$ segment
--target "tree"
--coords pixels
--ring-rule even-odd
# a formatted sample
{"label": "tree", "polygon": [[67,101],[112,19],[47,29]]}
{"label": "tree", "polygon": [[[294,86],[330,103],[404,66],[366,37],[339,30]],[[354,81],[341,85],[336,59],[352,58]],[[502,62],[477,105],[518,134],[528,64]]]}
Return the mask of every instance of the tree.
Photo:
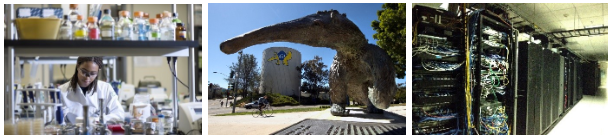
{"label": "tree", "polygon": [[326,65],[322,62],[322,58],[316,55],[314,59],[306,61],[301,64],[300,69],[302,69],[302,77],[305,81],[303,82],[301,87],[301,91],[305,91],[311,94],[311,97],[315,97],[319,96],[319,92],[324,90],[325,87],[328,82],[329,71]]}
{"label": "tree", "polygon": [[398,87],[395,97],[394,95],[394,99],[395,99],[397,103],[406,103],[406,84],[404,83],[398,83],[397,85],[397,89]]}
{"label": "tree", "polygon": [[233,80],[227,78],[225,79],[229,82],[232,82],[232,80],[237,82],[236,86],[237,90],[244,90],[242,91],[241,92],[243,97],[247,96],[248,92],[252,92],[256,90],[259,85],[260,78],[260,70],[257,65],[259,64],[253,54],[242,54],[241,52],[237,58],[239,62],[237,63],[232,63],[232,66],[229,68],[234,71],[236,75]]}
{"label": "tree", "polygon": [[223,96],[222,91],[223,93],[223,89],[219,84],[209,83],[209,92],[212,92],[212,96],[209,98],[213,98],[213,99],[217,97],[219,95],[216,94],[219,94],[221,96]]}
{"label": "tree", "polygon": [[406,9],[406,3],[387,3],[382,6],[383,10],[377,10],[378,20],[372,21],[371,25],[376,32],[372,37],[377,40],[376,44],[386,51],[391,57],[394,61],[396,72],[396,77],[403,80],[406,75]]}

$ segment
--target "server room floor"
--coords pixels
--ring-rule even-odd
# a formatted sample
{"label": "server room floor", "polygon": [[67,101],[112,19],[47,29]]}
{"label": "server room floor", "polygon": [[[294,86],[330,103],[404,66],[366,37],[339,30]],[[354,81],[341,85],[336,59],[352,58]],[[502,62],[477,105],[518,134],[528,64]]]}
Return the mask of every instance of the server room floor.
{"label": "server room floor", "polygon": [[613,110],[612,104],[607,104],[608,99],[613,99],[613,95],[609,94],[612,98],[607,98],[606,87],[603,86],[598,89],[597,95],[583,95],[583,97],[574,108],[572,108],[560,122],[550,131],[548,135],[613,135],[613,126],[610,125],[613,121],[611,114]]}

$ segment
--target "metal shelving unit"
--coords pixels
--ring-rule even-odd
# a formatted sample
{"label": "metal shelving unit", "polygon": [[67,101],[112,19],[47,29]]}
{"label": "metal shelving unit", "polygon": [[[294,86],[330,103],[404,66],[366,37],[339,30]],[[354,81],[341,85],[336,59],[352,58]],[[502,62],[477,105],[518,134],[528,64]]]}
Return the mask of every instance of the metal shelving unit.
{"label": "metal shelving unit", "polygon": [[[464,37],[456,37],[463,33],[460,28],[463,24],[453,22],[461,20],[449,12],[416,5],[413,9],[413,27],[413,31],[417,37],[412,47],[414,53],[412,57],[413,61],[412,74],[413,85],[412,94],[413,98],[412,103],[412,135],[462,134],[464,120],[465,114],[463,107],[466,102],[464,100],[464,76],[466,72],[464,61],[465,57],[464,44]],[[414,52],[419,49],[418,53]]]}
{"label": "metal shelving unit", "polygon": [[[188,27],[189,35],[188,41],[89,41],[67,40],[14,40],[15,28],[12,22],[8,22],[7,37],[4,42],[5,56],[4,54],[5,66],[5,74],[4,86],[5,98],[12,98],[5,102],[5,120],[11,120],[13,123],[15,119],[14,115],[15,101],[14,95],[16,89],[14,85],[14,74],[15,58],[20,57],[28,57],[39,56],[43,57],[52,56],[151,56],[188,57],[188,83],[191,102],[195,102],[196,86],[195,82],[196,68],[195,58],[196,50],[199,45],[198,41],[194,41],[193,4],[188,4],[188,19],[187,23]],[[15,16],[14,4],[5,4],[5,20],[12,21]],[[175,122],[174,125],[177,126],[178,110],[178,103],[174,101],[173,117]],[[173,83],[173,90],[174,99],[176,100],[177,90],[176,83]],[[176,12],[176,4],[172,4],[172,12]]]}

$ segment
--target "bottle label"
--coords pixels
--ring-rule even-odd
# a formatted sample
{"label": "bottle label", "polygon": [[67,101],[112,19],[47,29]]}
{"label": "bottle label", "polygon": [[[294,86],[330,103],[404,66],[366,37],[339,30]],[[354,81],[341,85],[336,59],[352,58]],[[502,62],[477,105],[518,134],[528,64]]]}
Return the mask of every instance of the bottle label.
{"label": "bottle label", "polygon": [[95,28],[91,28],[93,29],[89,29],[89,39],[99,39],[100,37],[99,29]]}
{"label": "bottle label", "polygon": [[158,38],[159,37],[159,33],[157,32],[152,32],[151,35],[152,38]]}
{"label": "bottle label", "polygon": [[177,33],[176,40],[186,40],[186,31],[180,31],[178,32]]}
{"label": "bottle label", "polygon": [[73,36],[78,37],[85,37],[86,35],[86,30],[81,29],[77,29],[79,30],[75,31],[75,35]]}
{"label": "bottle label", "polygon": [[113,32],[110,30],[104,30],[106,31],[101,31],[101,36],[104,37],[113,37]]}

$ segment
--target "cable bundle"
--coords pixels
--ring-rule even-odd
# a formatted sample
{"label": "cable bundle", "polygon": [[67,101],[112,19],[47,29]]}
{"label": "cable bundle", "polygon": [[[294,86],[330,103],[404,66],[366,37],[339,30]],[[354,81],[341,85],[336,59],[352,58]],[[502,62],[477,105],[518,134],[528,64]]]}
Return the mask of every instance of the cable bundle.
{"label": "cable bundle", "polygon": [[426,62],[422,61],[422,65],[424,68],[425,69],[429,71],[452,71],[457,69],[460,67],[464,64],[464,62],[456,63],[457,64],[445,62],[430,61]]}
{"label": "cable bundle", "polygon": [[481,118],[481,131],[483,131],[482,135],[483,134],[492,135],[506,135],[510,134],[507,122],[508,117],[507,116],[504,111],[504,107],[498,107],[494,114],[490,116],[486,116]]}

